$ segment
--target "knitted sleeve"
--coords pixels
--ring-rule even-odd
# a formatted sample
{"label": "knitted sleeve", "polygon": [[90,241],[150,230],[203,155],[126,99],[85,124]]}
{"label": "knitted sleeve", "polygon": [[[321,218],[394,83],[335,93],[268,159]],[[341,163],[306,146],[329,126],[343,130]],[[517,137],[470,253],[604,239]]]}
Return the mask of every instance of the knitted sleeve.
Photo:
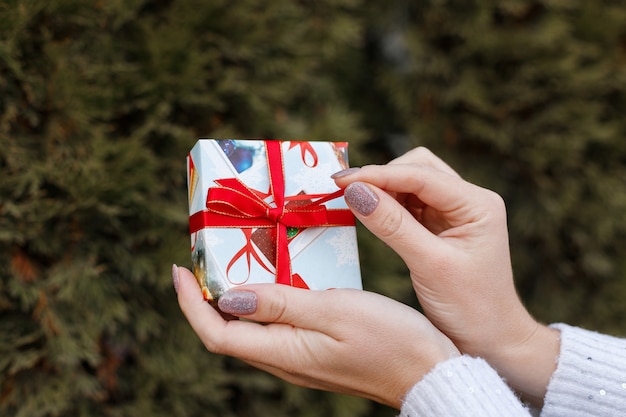
{"label": "knitted sleeve", "polygon": [[466,356],[460,356],[439,364],[409,391],[402,405],[400,417],[433,417],[437,416],[458,417],[527,417],[531,415],[499,376],[483,359]]}
{"label": "knitted sleeve", "polygon": [[594,416],[609,417],[626,416],[626,339],[621,339],[562,324],[552,325],[561,331],[561,347],[558,365],[549,383],[541,417],[589,417]]}

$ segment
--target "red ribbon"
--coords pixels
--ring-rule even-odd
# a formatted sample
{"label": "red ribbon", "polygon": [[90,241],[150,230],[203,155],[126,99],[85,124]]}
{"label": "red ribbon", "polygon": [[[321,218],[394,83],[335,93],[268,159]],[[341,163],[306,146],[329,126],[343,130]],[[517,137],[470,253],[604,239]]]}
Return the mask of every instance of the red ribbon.
{"label": "red ribbon", "polygon": [[[277,228],[275,247],[276,247],[276,282],[281,284],[301,286],[297,283],[303,280],[291,275],[291,262],[288,245],[287,227],[303,228],[310,227],[351,226],[355,224],[354,215],[347,209],[329,209],[323,204],[344,194],[342,189],[333,193],[320,195],[302,195],[285,197],[285,182],[283,168],[283,159],[280,141],[271,140],[265,142],[270,186],[269,193],[265,193],[249,188],[237,178],[231,178],[214,180],[219,186],[209,188],[206,205],[207,209],[193,214],[190,218],[190,234],[207,227],[216,227],[241,228],[246,237],[247,243],[235,256],[228,265],[227,272],[237,259],[245,255],[248,262],[248,273],[250,273],[250,255],[265,269],[269,271],[251,245],[251,230],[245,229],[260,228]],[[285,202],[292,200],[314,200],[306,204],[295,204],[290,207],[285,207]],[[270,195],[273,199],[273,205],[266,201]]]}
{"label": "red ribbon", "polygon": [[[295,148],[296,146],[300,146],[301,152],[301,156],[303,163],[307,166],[311,168],[317,166],[318,162],[318,157],[316,152],[310,142],[296,141],[291,141],[288,150]],[[306,157],[307,151],[311,156],[313,163],[311,164],[307,163]]]}
{"label": "red ribbon", "polygon": [[248,275],[244,281],[240,282],[233,282],[233,284],[241,284],[247,281],[249,277],[250,273],[250,266],[251,264],[250,259],[251,255],[257,262],[260,265],[266,270],[271,273],[272,271],[265,264],[254,249],[252,245],[252,228],[243,228],[242,231],[246,238],[246,243],[234,256],[229,263],[226,270],[227,277],[230,269],[241,256],[245,255],[246,257],[248,268]]}

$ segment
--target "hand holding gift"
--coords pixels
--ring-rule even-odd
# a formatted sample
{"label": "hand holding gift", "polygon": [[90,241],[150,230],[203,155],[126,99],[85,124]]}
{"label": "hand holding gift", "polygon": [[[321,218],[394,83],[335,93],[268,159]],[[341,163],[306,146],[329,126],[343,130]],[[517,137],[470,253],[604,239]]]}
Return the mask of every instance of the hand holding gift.
{"label": "hand holding gift", "polygon": [[401,256],[409,268],[415,291],[427,317],[453,341],[462,352],[483,357],[506,377],[507,381],[528,399],[538,404],[542,402],[550,376],[555,368],[559,348],[558,331],[539,324],[532,318],[520,301],[515,290],[509,251],[505,206],[501,196],[465,181],[446,164],[425,148],[417,148],[383,166],[367,166],[335,174],[338,185],[346,188],[345,195],[360,221]]}
{"label": "hand holding gift", "polygon": [[199,297],[199,288],[189,270],[174,267],[173,276],[180,306],[209,350],[238,357],[289,381],[306,386],[363,396],[401,409],[401,416],[531,416],[506,384],[537,406],[546,401],[541,413],[557,416],[622,415],[626,401],[623,382],[626,340],[557,323],[553,329],[537,323],[523,307],[514,289],[509,255],[505,208],[502,199],[492,192],[463,181],[448,165],[421,147],[385,165],[345,169],[333,175],[353,211],[363,224],[400,254],[409,267],[416,294],[432,324],[413,309],[378,295],[355,290],[311,291],[276,285],[252,285],[228,291],[219,302],[222,311],[253,321],[227,321]]}
{"label": "hand holding gift", "polygon": [[191,272],[184,268],[174,267],[173,274],[177,283],[178,299],[182,310],[192,326],[209,351],[236,357],[288,381],[302,386],[362,396],[398,408],[402,398],[410,388],[438,363],[459,354],[453,343],[419,313],[412,308],[377,294],[353,289],[340,289],[324,291],[312,291],[275,284],[255,284],[228,290],[219,300],[220,309],[226,313],[267,324],[263,325],[248,321],[226,320],[200,296],[200,289]]}

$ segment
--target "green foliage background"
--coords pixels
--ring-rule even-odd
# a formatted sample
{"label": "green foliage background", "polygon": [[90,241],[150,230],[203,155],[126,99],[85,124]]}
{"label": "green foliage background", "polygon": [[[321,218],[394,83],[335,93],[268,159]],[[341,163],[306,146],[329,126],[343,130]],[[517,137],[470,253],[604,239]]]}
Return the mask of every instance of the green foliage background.
{"label": "green foliage background", "polygon": [[[396,412],[361,399],[297,388],[231,359],[207,353],[179,312],[169,276],[171,263],[190,264],[184,158],[198,137],[250,137],[349,140],[352,164],[382,163],[416,145],[426,145],[450,162],[464,177],[504,195],[508,206],[513,260],[520,293],[531,311],[545,322],[562,321],[624,335],[626,284],[626,2],[618,0],[578,1],[550,0],[449,0],[366,2],[361,0],[275,1],[243,0],[0,0],[0,416],[265,416],[269,415],[392,416]],[[416,305],[404,268],[391,251],[359,227],[362,267],[366,288]]]}

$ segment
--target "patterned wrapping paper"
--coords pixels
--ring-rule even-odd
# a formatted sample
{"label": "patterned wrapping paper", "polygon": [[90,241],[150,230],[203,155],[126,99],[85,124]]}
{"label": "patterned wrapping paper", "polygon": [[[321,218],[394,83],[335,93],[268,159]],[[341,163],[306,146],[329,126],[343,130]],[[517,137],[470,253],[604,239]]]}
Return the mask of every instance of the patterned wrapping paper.
{"label": "patterned wrapping paper", "polygon": [[215,301],[227,290],[238,285],[256,283],[279,283],[316,290],[332,288],[362,288],[354,218],[347,208],[341,192],[330,177],[332,173],[348,167],[347,142],[322,142],[200,139],[190,152],[187,159],[191,241],[193,270],[206,300]]}

